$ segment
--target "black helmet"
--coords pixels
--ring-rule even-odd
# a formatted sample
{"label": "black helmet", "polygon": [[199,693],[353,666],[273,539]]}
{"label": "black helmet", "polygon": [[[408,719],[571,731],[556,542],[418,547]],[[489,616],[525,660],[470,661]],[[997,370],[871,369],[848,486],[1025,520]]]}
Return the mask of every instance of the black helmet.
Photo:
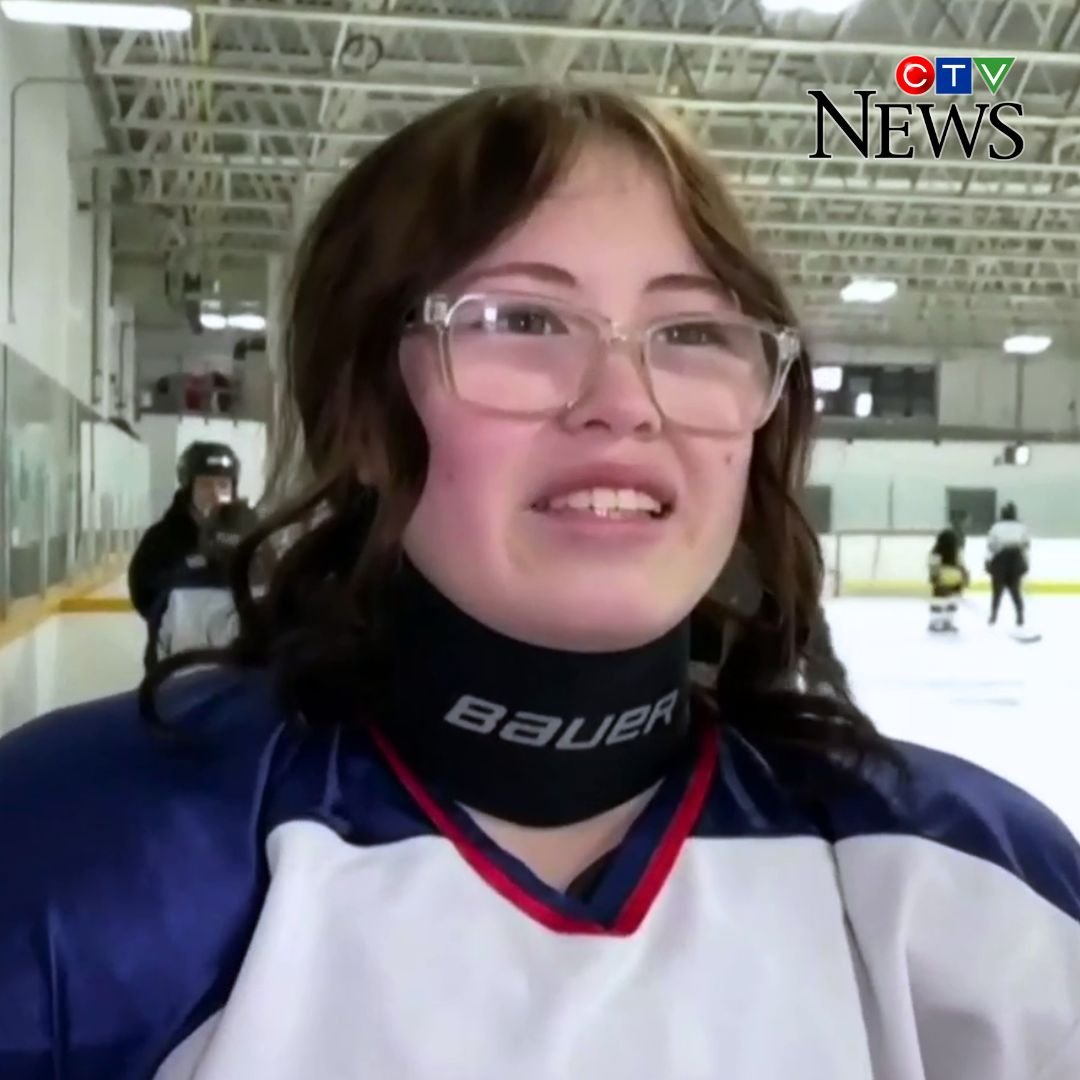
{"label": "black helmet", "polygon": [[233,450],[227,444],[197,441],[189,445],[180,456],[177,467],[178,482],[181,488],[189,490],[198,476],[224,476],[231,479],[235,487],[239,477],[239,461]]}

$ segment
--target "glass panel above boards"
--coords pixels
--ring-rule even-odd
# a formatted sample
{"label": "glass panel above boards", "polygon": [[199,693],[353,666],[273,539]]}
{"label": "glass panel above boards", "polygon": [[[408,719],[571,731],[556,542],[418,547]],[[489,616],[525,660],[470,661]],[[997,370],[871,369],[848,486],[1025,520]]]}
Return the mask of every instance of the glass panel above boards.
{"label": "glass panel above boards", "polygon": [[0,617],[6,614],[11,603],[45,594],[49,588],[75,579],[110,555],[128,552],[148,513],[149,463],[147,448],[137,437],[101,417],[43,371],[10,348],[0,347]]}

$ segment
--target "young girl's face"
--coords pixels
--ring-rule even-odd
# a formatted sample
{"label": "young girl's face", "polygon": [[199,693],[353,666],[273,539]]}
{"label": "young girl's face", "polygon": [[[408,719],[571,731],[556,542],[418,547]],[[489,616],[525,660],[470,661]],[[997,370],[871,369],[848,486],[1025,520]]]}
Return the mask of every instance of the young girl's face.
{"label": "young girl's face", "polygon": [[[666,423],[641,373],[633,347],[622,342],[609,346],[587,390],[562,414],[525,418],[483,411],[454,393],[441,377],[434,334],[407,337],[402,349],[402,367],[408,390],[430,442],[430,464],[421,498],[404,536],[405,552],[433,584],[460,607],[499,632],[536,644],[584,652],[629,648],[655,639],[684,619],[711,586],[733,547],[741,517],[752,447],[752,433],[700,434]],[[522,293],[598,313],[622,325],[638,326],[685,313],[737,316],[733,303],[710,276],[684,233],[662,180],[627,151],[599,146],[585,151],[574,168],[522,224],[439,290],[453,298],[465,292]],[[552,332],[530,314],[517,331],[532,335]]]}

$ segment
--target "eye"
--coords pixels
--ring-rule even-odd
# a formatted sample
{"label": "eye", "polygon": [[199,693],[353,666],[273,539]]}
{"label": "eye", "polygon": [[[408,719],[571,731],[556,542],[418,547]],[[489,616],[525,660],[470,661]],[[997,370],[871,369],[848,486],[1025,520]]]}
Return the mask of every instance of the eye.
{"label": "eye", "polygon": [[724,345],[729,335],[723,324],[711,321],[695,321],[666,326],[660,332],[660,337],[664,345],[694,347],[715,347]]}
{"label": "eye", "polygon": [[542,336],[566,333],[566,327],[562,319],[549,308],[533,305],[490,303],[484,307],[484,320],[485,328],[498,333],[533,336]]}

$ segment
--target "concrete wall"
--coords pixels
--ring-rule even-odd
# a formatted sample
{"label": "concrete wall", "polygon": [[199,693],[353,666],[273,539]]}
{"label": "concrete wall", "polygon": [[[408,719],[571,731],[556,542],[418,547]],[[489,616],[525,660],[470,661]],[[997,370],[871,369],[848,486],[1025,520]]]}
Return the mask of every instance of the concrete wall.
{"label": "concrete wall", "polygon": [[[0,330],[0,339],[82,401],[111,416],[109,387],[118,364],[111,306],[110,217],[88,209],[94,194],[89,170],[71,168],[68,157],[93,151],[104,145],[66,29],[20,25],[0,19],[0,131],[9,132],[12,89],[16,90],[14,146],[5,136],[0,161]],[[12,161],[14,165],[14,231],[8,225]],[[14,237],[14,274],[8,275],[8,255]],[[92,358],[97,356],[101,370],[98,380],[92,378]],[[73,81],[72,85],[56,83],[59,78]]]}
{"label": "concrete wall", "polygon": [[1028,467],[995,465],[1003,447],[998,442],[942,443],[861,439],[853,442],[824,438],[815,445],[810,481],[832,488],[832,530],[938,530],[947,523],[946,490],[950,487],[989,488],[997,490],[999,503],[1013,499],[1032,532],[1049,537],[1080,537],[1080,444],[1033,444]]}

